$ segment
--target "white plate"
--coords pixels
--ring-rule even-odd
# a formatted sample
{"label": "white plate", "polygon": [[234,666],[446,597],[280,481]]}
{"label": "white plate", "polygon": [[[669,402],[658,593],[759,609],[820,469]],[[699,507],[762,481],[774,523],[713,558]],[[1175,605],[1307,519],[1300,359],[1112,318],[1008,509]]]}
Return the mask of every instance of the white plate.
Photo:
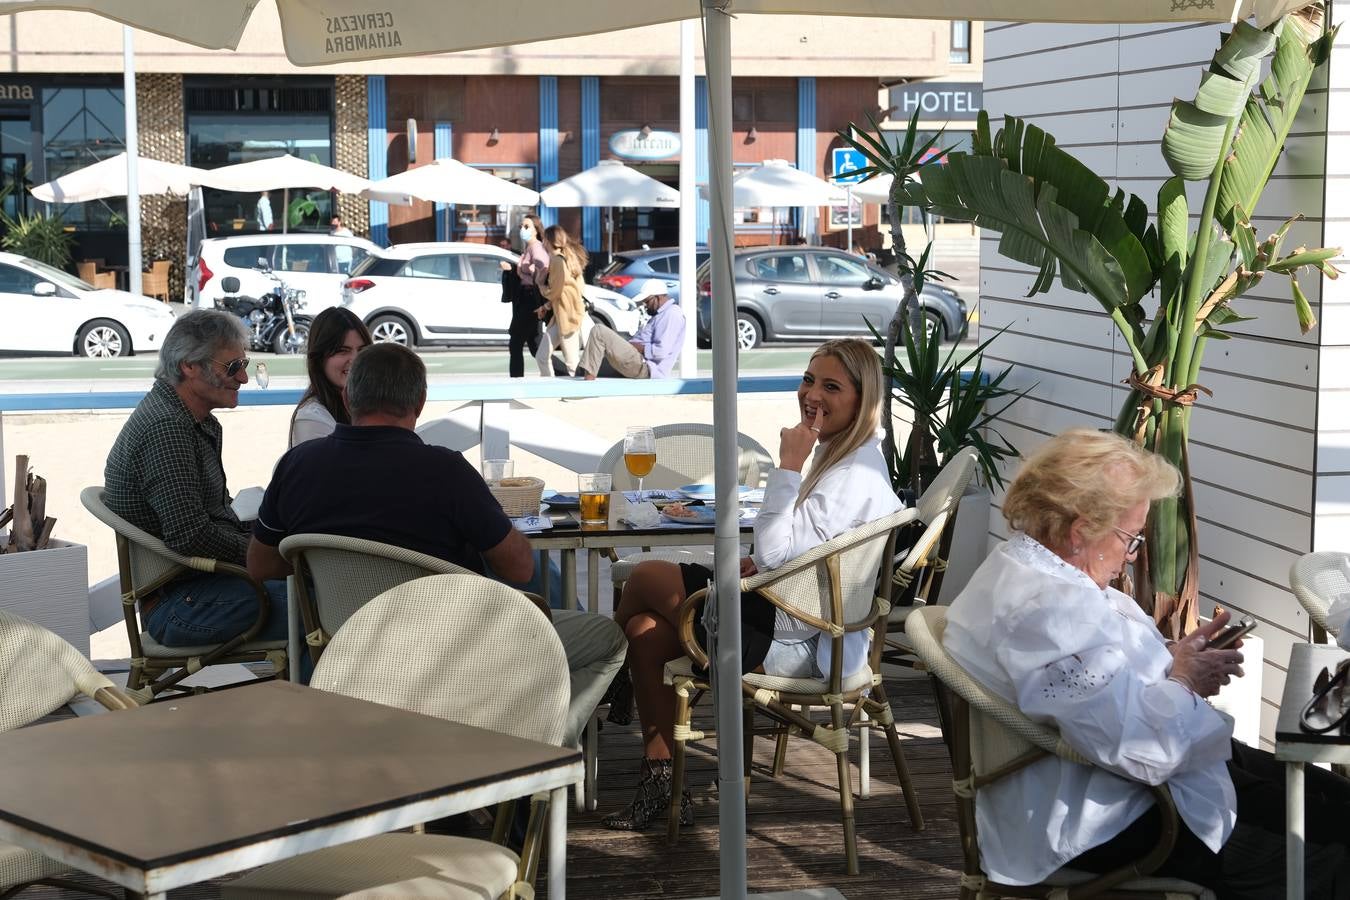
{"label": "white plate", "polygon": [[[715,501],[715,486],[709,482],[705,484],[691,484],[678,487],[678,493],[686,498],[696,500],[703,500],[707,502]],[[737,490],[742,497],[754,490],[747,485],[740,485]]]}

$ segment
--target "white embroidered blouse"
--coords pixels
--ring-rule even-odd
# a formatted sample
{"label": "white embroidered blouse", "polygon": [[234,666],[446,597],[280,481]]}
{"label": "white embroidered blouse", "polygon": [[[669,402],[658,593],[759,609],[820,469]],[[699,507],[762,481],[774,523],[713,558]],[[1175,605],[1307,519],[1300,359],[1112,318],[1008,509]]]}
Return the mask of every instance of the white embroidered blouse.
{"label": "white embroidered blouse", "polygon": [[991,878],[1010,884],[1033,884],[1083,852],[1116,836],[1153,804],[1145,784],[1168,783],[1183,822],[1215,852],[1230,836],[1236,817],[1235,792],[1225,764],[1230,755],[1231,721],[1168,677],[1172,658],[1158,629],[1131,598],[1111,588],[1101,589],[1085,574],[1027,535],[1018,533],[991,553],[950,607],[943,644],[955,659],[986,688],[1018,706],[1029,718],[1055,726],[1069,744],[1100,767],[1089,767],[1049,756],[980,791],[975,799],[982,865]]}

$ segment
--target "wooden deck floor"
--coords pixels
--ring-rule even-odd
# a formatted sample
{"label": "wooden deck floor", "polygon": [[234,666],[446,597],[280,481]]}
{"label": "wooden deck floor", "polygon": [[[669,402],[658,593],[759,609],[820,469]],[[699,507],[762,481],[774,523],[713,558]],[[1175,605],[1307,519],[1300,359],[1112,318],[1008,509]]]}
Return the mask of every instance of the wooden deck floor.
{"label": "wooden deck floor", "polygon": [[[871,797],[855,803],[861,874],[846,876],[833,755],[807,740],[792,740],[785,774],[776,781],[768,777],[773,748],[770,740],[757,740],[752,796],[747,808],[748,881],[752,893],[815,887],[834,887],[850,899],[955,897],[959,879],[959,847],[951,797],[949,761],[936,724],[936,712],[926,678],[905,674],[888,679],[888,687],[927,827],[919,833],[911,829],[884,737],[873,737]],[[689,779],[696,803],[696,825],[684,831],[676,848],[667,847],[663,825],[644,834],[612,832],[600,827],[599,816],[626,803],[636,782],[640,746],[636,722],[630,727],[607,726],[600,736],[601,750],[599,808],[596,813],[569,813],[568,896],[580,900],[614,900],[618,898],[697,898],[717,895],[719,879],[715,743],[712,739],[692,745]],[[219,885],[205,884],[169,893],[173,900],[219,897]],[[77,893],[36,886],[22,894],[23,900],[87,897]],[[542,877],[538,896],[548,896]]]}

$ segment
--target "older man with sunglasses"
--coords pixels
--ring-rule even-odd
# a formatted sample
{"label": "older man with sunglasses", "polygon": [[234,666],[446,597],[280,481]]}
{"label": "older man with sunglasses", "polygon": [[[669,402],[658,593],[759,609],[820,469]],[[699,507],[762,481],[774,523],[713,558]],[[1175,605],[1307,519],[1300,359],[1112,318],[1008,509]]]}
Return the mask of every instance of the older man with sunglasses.
{"label": "older man with sunglasses", "polygon": [[[221,457],[222,428],[212,411],[237,407],[239,387],[248,382],[247,333],[239,318],[214,310],[198,310],[179,317],[164,339],[153,385],[128,419],[109,454],[105,470],[104,500],[111,511],[160,539],[176,553],[244,565],[250,532],[233,511]],[[141,608],[142,623],[156,641],[170,647],[218,644],[244,632],[257,618],[257,595],[249,583],[238,577],[195,572],[174,580]],[[271,613],[258,639],[277,640],[286,638],[286,594],[284,580],[264,582],[271,600]]]}

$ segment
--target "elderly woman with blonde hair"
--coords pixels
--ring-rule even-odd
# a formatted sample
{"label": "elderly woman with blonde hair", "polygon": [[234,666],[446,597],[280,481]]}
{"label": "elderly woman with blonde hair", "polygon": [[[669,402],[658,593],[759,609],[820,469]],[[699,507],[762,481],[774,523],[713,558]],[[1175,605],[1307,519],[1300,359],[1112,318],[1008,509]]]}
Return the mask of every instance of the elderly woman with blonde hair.
{"label": "elderly woman with blonde hair", "polygon": [[[1232,741],[1232,722],[1204,701],[1243,670],[1240,650],[1208,648],[1208,640],[1229,621],[1227,612],[1176,642],[1166,641],[1133,599],[1110,586],[1140,549],[1151,502],[1177,495],[1181,476],[1167,461],[1113,434],[1075,428],[1049,440],[1025,463],[1004,498],[1003,512],[1013,535],[986,559],[950,607],[944,641],[947,650],[976,680],[1035,720],[1052,724],[1078,753],[1095,761],[1090,767],[1049,756],[978,792],[975,808],[982,863],[988,876],[1009,884],[1034,884],[1062,866],[1101,872],[1142,856],[1156,841],[1161,819],[1145,784],[1168,783],[1183,825],[1172,853],[1157,872],[1207,885],[1222,897],[1281,897],[1284,883],[1283,770],[1269,754]],[[1350,783],[1327,773],[1309,771],[1308,896],[1347,896],[1346,822],[1350,820]]]}

